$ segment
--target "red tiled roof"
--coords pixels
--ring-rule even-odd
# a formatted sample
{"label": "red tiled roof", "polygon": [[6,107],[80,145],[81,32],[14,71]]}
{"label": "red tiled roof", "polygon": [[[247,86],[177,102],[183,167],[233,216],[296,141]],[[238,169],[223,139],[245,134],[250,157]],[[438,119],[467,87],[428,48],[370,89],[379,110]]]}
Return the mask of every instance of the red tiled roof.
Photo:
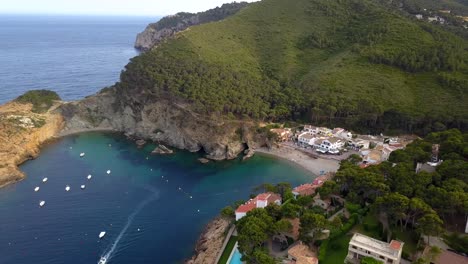
{"label": "red tiled roof", "polygon": [[390,247],[395,250],[400,250],[401,246],[401,242],[394,240],[393,239],[390,243]]}
{"label": "red tiled roof", "polygon": [[281,200],[281,196],[277,194],[270,192],[266,193],[264,193],[260,194],[255,197],[255,200],[259,200],[266,201],[269,203],[267,204],[273,203],[278,200]]}
{"label": "red tiled roof", "polygon": [[308,184],[303,184],[294,188],[293,191],[303,196],[310,195],[314,194],[316,189],[318,186],[315,185],[310,183],[306,183]]}
{"label": "red tiled roof", "polygon": [[449,251],[444,250],[441,254],[437,256],[434,262],[436,264],[468,264],[468,257],[463,256]]}
{"label": "red tiled roof", "polygon": [[326,176],[320,176],[318,177],[314,180],[313,185],[319,186],[323,185],[323,183],[327,180]]}
{"label": "red tiled roof", "polygon": [[256,208],[256,201],[257,200],[253,199],[241,205],[236,209],[235,213],[246,213]]}

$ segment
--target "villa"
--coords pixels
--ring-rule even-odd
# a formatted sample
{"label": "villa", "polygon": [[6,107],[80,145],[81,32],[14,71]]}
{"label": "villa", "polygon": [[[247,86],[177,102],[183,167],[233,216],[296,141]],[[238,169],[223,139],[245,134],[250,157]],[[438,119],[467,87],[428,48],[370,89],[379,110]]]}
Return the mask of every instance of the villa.
{"label": "villa", "polygon": [[344,145],[344,140],[343,142],[340,138],[334,137],[329,137],[331,138],[324,139],[321,144],[320,147],[328,150],[333,149],[341,149]]}
{"label": "villa", "polygon": [[263,193],[258,195],[254,198],[241,205],[235,210],[235,214],[236,220],[237,221],[243,217],[250,211],[256,208],[264,208],[268,206],[270,204],[274,204],[281,205],[281,196],[277,194],[270,192],[266,193]]}
{"label": "villa", "polygon": [[316,138],[314,138],[316,137],[308,132],[306,132],[299,135],[298,140],[299,142],[304,144],[307,145],[313,146]]}
{"label": "villa", "polygon": [[294,188],[292,191],[292,192],[297,199],[297,196],[309,196],[315,194],[316,189],[320,186],[315,185],[311,183],[306,183],[308,184],[303,184]]}
{"label": "villa", "polygon": [[400,241],[393,240],[389,243],[384,242],[361,234],[355,233],[349,243],[348,254],[345,260],[354,263],[360,263],[360,260],[364,257],[370,257],[382,262],[386,264],[399,264],[401,260],[402,251],[404,243]]}

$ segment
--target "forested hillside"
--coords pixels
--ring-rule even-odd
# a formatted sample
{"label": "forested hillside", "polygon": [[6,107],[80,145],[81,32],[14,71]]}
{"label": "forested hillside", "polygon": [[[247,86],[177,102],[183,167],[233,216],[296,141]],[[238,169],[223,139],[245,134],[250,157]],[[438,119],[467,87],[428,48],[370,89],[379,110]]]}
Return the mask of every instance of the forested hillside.
{"label": "forested hillside", "polygon": [[[468,129],[468,41],[441,26],[418,20],[376,0],[263,0],[249,5],[234,15],[224,20],[192,27],[188,30],[178,33],[175,38],[133,59],[121,76],[121,81],[116,87],[130,92],[134,89],[145,89],[153,95],[177,98],[190,102],[197,112],[210,115],[221,114],[234,118],[251,118],[265,120],[298,120],[331,125],[341,125],[365,132],[402,131],[422,133],[454,127],[464,130]],[[466,6],[466,2],[458,1],[456,5]]]}

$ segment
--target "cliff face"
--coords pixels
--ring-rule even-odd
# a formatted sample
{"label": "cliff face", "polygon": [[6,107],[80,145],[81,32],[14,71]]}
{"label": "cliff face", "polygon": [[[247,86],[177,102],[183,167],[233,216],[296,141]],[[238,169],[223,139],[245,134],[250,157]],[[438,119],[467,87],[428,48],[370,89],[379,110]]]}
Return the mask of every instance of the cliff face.
{"label": "cliff face", "polygon": [[217,218],[210,222],[207,226],[204,231],[201,235],[195,247],[195,251],[196,253],[190,260],[186,261],[186,264],[216,264],[216,258],[220,253],[225,237],[226,233],[230,223],[228,220],[221,218]]}
{"label": "cliff face", "polygon": [[13,102],[0,106],[0,187],[21,180],[25,177],[24,173],[19,170],[17,166],[29,159],[37,157],[39,153],[39,149],[40,145],[57,134],[63,128],[63,119],[59,114],[49,111],[41,114],[33,113],[31,104],[21,104]]}
{"label": "cliff face", "polygon": [[249,146],[254,147],[263,144],[262,138],[255,134],[255,123],[222,120],[222,118],[208,118],[199,115],[190,110],[188,106],[176,101],[155,96],[144,90],[119,90],[112,88],[93,96],[89,97],[81,101],[68,103],[61,106],[59,110],[65,119],[65,127],[61,134],[67,134],[90,130],[112,130],[122,132],[128,135],[160,142],[177,148],[195,152],[202,150],[207,153],[207,158],[215,160],[232,159],[236,157]]}
{"label": "cliff face", "polygon": [[159,22],[155,23],[149,24],[145,30],[137,35],[135,44],[135,48],[143,51],[147,51],[178,32],[186,29],[191,26],[217,21],[221,20],[238,12],[239,10],[248,5],[248,3],[244,2],[238,3],[234,2],[229,4],[225,4],[219,7],[203,12],[195,13],[196,14],[183,12],[162,18]]}

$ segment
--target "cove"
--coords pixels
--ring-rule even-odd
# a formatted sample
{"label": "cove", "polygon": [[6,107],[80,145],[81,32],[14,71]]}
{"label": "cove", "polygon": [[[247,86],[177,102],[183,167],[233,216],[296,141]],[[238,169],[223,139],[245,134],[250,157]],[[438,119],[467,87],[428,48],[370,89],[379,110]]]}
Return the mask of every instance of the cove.
{"label": "cove", "polygon": [[[310,181],[315,177],[311,174],[286,162],[269,157],[256,155],[248,161],[236,160],[200,164],[197,160],[202,154],[177,151],[175,155],[163,156],[149,155],[156,145],[148,145],[141,149],[121,135],[112,133],[92,132],[60,138],[44,146],[39,157],[22,165],[21,169],[26,172],[27,178],[23,181],[0,189],[0,263],[80,263],[97,263],[100,257],[113,248],[109,263],[181,263],[192,254],[195,242],[206,224],[219,213],[220,209],[238,200],[247,200],[255,187],[263,183],[289,182],[294,186]],[[102,230],[108,233],[100,241],[98,235]],[[45,207],[39,208],[39,200],[46,201]],[[67,184],[72,188],[69,192],[64,191]],[[81,152],[87,153],[84,158],[78,157]],[[48,178],[47,183],[42,183],[43,176]],[[82,184],[86,184],[86,190],[79,189]],[[39,192],[33,192],[36,186],[40,187]],[[91,181],[86,178],[89,173],[92,177]],[[113,246],[117,239],[119,244]],[[109,169],[112,174],[105,173]]]}

